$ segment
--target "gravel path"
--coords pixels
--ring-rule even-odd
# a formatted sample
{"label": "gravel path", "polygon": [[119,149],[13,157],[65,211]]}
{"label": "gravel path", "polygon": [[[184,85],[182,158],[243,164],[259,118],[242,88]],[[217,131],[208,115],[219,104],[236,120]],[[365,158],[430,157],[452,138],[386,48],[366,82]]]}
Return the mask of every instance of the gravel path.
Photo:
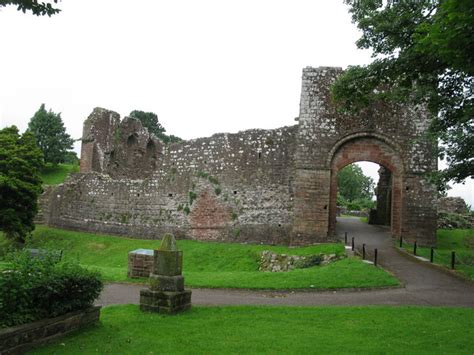
{"label": "gravel path", "polygon": [[[474,307],[474,283],[456,278],[448,273],[418,261],[412,257],[401,254],[393,247],[388,228],[361,223],[358,218],[340,218],[338,222],[338,235],[343,236],[347,231],[349,238],[354,237],[357,247],[366,242],[366,248],[370,252],[377,247],[379,264],[392,273],[405,285],[401,288],[362,290],[313,291],[259,291],[224,289],[193,289],[192,302],[196,305],[282,305],[303,306],[326,305],[418,305]],[[132,284],[107,284],[97,304],[102,305],[139,303],[139,290],[145,286]]]}

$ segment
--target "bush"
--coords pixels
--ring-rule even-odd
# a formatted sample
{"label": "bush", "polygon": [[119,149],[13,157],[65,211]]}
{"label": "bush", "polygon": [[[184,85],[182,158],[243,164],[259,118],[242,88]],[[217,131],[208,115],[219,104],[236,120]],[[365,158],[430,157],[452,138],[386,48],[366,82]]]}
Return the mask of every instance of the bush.
{"label": "bush", "polygon": [[91,306],[102,290],[103,286],[100,276],[97,272],[86,270],[75,263],[67,262],[57,262],[52,255],[47,255],[41,258],[31,258],[28,252],[20,252],[12,257],[12,268],[0,273],[0,328],[17,325],[45,318],[55,317],[70,312],[85,309]]}
{"label": "bush", "polygon": [[358,200],[351,201],[347,201],[346,205],[345,206],[348,210],[352,211],[356,211],[369,210],[375,208],[375,201],[374,201],[367,199],[356,199]]}

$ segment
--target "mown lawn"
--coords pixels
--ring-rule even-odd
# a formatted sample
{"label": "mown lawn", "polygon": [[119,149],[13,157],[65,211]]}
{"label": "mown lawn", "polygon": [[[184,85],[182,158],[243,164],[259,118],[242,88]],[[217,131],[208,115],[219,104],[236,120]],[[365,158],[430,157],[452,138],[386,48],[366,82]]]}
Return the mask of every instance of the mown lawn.
{"label": "mown lawn", "polygon": [[48,164],[41,173],[41,177],[43,181],[43,184],[48,185],[56,185],[64,182],[68,175],[75,172],[79,172],[79,166],[71,164],[60,164],[56,165]]}
{"label": "mown lawn", "polygon": [[[434,263],[436,263],[451,268],[451,252],[456,251],[456,261],[455,268],[457,271],[474,280],[474,229],[442,229],[437,231],[437,248],[435,248],[434,257]],[[417,255],[430,259],[430,248],[418,247],[417,250]],[[413,245],[404,243],[404,247],[406,251],[413,253]]]}
{"label": "mown lawn", "polygon": [[329,353],[410,353],[415,354],[440,353],[472,354],[474,350],[474,308],[394,307],[266,307],[244,306],[222,307],[194,307],[188,312],[175,316],[167,316],[142,312],[134,305],[106,307],[102,309],[100,324],[57,341],[53,344],[33,352],[37,354],[108,354],[134,354],[181,353],[195,354],[262,353],[324,354]]}
{"label": "mown lawn", "polygon": [[[384,270],[364,263],[358,259],[346,259],[327,265],[281,273],[258,272],[258,264],[262,250],[268,250],[295,255],[308,255],[322,253],[344,254],[343,244],[323,244],[315,246],[296,248],[273,246],[202,242],[187,240],[180,240],[177,247],[184,252],[183,272],[187,286],[217,288],[287,289],[300,288],[310,289],[353,288],[361,288],[399,285],[398,280]],[[37,247],[63,250],[65,259],[78,260],[82,265],[99,270],[106,281],[124,282],[137,282],[127,278],[127,258],[128,252],[139,248],[154,249],[159,247],[160,241],[132,239],[81,232],[76,232],[41,226],[36,226],[31,243],[31,247]],[[145,278],[138,280],[145,283]]]}

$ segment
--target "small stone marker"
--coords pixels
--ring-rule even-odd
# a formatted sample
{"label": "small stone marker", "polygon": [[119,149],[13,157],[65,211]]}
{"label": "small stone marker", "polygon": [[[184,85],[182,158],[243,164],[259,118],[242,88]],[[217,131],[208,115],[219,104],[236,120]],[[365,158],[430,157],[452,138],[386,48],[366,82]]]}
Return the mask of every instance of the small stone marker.
{"label": "small stone marker", "polygon": [[174,236],[170,234],[165,234],[158,250],[154,250],[154,266],[149,278],[149,289],[144,289],[140,291],[140,309],[143,311],[148,311],[161,313],[174,314],[191,308],[191,290],[184,290],[184,278],[182,275],[182,251],[177,251],[176,242]]}

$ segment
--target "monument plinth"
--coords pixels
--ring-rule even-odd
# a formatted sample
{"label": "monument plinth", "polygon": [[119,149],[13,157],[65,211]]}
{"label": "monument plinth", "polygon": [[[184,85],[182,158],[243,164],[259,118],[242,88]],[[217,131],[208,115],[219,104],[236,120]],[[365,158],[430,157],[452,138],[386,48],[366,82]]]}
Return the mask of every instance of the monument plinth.
{"label": "monument plinth", "polygon": [[149,278],[149,289],[144,289],[140,291],[140,310],[147,311],[170,314],[177,313],[191,308],[191,290],[184,290],[184,278],[182,275],[182,264],[183,256],[182,251],[177,251],[176,242],[173,235],[169,234],[165,234],[161,243],[160,249],[154,251],[154,266]]}

